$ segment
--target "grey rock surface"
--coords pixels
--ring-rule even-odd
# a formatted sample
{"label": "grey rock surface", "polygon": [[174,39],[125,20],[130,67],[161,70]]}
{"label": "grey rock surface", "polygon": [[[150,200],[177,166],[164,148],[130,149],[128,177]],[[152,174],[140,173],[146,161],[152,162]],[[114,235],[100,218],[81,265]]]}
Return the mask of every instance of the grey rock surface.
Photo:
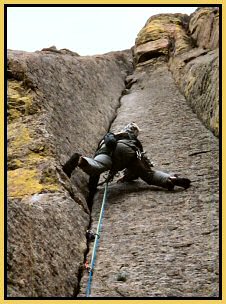
{"label": "grey rock surface", "polygon": [[[218,243],[218,203],[218,140],[210,131],[205,128],[189,106],[175,84],[171,74],[168,70],[167,65],[163,63],[157,67],[150,64],[134,71],[134,77],[137,81],[132,86],[129,94],[123,96],[117,117],[112,126],[112,130],[119,130],[127,121],[136,121],[142,130],[140,138],[151,159],[156,163],[156,168],[164,171],[177,173],[182,176],[188,176],[192,181],[192,185],[187,191],[177,187],[173,193],[154,186],[149,186],[140,180],[123,184],[117,184],[116,180],[109,186],[107,203],[104,213],[104,217],[91,290],[91,297],[209,297],[218,295],[219,272],[218,265],[219,252]],[[92,215],[92,227],[95,232],[97,226],[104,189],[100,189],[95,199]],[[87,272],[82,279],[80,296],[84,297],[87,284]],[[92,242],[88,257],[90,261],[92,250]]]}
{"label": "grey rock surface", "polygon": [[211,297],[217,297],[219,292],[219,141],[217,137],[219,133],[219,9],[203,7],[190,16],[179,14],[167,14],[151,17],[138,35],[133,51],[129,50],[101,55],[83,57],[67,49],[57,50],[54,46],[32,53],[8,50],[7,67],[8,84],[7,99],[7,143],[8,165],[7,184],[8,188],[7,221],[7,276],[8,280],[7,291],[9,297],[84,297],[88,279],[84,267],[85,255],[90,261],[92,245],[86,242],[86,229],[90,226],[95,232],[103,195],[103,187],[99,189],[95,198],[91,217],[86,203],[88,178],[80,169],[76,169],[69,180],[62,170],[62,165],[75,151],[87,156],[92,156],[99,141],[109,128],[114,132],[120,130],[127,122],[135,121],[141,129],[140,139],[157,169],[185,176],[192,180],[192,186],[185,191],[179,188],[172,192],[148,185],[139,180],[129,183],[117,184],[115,179],[110,185],[93,279],[91,295],[96,298],[103,297]]}
{"label": "grey rock surface", "polygon": [[70,181],[62,170],[62,166],[72,153],[77,152],[92,155],[101,137],[107,130],[109,125],[114,117],[124,85],[125,78],[132,68],[132,59],[130,51],[111,53],[102,56],[90,57],[79,57],[67,52],[66,54],[49,50],[32,53],[17,51],[8,51],[8,203],[7,231],[8,235],[8,280],[7,291],[9,296],[20,297],[72,297],[77,295],[80,275],[87,247],[85,234],[90,222],[90,216],[86,201],[88,177],[81,171],[77,170]]}

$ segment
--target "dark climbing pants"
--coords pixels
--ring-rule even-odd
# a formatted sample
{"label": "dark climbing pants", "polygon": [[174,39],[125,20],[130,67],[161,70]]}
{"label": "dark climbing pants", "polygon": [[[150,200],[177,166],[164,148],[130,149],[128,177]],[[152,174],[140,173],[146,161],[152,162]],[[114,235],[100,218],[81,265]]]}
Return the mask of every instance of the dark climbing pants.
{"label": "dark climbing pants", "polygon": [[170,179],[171,175],[167,173],[149,168],[147,168],[147,167],[143,161],[137,158],[136,158],[125,171],[125,174],[123,180],[125,181],[129,181],[134,180],[140,177],[140,178],[148,184],[151,185],[159,186],[168,189],[172,187],[172,182]]}
{"label": "dark climbing pants", "polygon": [[144,181],[148,184],[166,188],[169,189],[172,187],[172,182],[169,177],[172,175],[161,171],[156,170],[152,170],[150,166],[145,161],[145,156],[142,157],[142,159],[138,159],[135,151],[129,146],[121,142],[119,142],[114,153],[112,161],[110,156],[102,154],[98,155],[94,159],[86,157],[83,157],[84,161],[85,161],[83,166],[80,166],[84,171],[90,175],[89,188],[93,193],[97,185],[99,179],[99,175],[103,172],[111,169],[116,172],[122,170],[126,168],[125,172],[124,181],[129,181],[134,180],[140,177]]}

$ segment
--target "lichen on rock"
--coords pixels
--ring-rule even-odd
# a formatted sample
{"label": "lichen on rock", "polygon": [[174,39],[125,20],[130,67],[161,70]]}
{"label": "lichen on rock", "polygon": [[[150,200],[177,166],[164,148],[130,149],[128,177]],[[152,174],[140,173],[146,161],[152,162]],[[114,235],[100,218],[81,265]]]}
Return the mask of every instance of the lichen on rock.
{"label": "lichen on rock", "polygon": [[23,86],[22,81],[12,80],[8,80],[8,84],[7,103],[7,113],[9,121],[11,122],[25,115],[28,115],[38,110],[33,108],[32,109],[32,105],[33,97],[30,89],[26,90]]}
{"label": "lichen on rock", "polygon": [[[140,50],[142,46],[147,48],[149,44],[150,50],[151,51],[157,41],[166,40],[169,42],[163,45],[159,45],[158,50],[169,57],[170,48],[174,48],[173,49],[174,54],[179,54],[190,49],[191,49],[192,42],[190,38],[186,33],[185,22],[187,15],[179,14],[159,14],[149,19],[143,28],[138,34],[136,39],[135,50],[135,61],[140,63],[140,56],[141,58]],[[144,53],[148,51],[145,49]]]}
{"label": "lichen on rock", "polygon": [[[81,56],[66,49],[58,50],[54,47],[45,48],[35,53],[8,50],[8,127],[8,179],[7,226],[8,238],[7,255],[8,277],[7,293],[11,297],[65,297],[76,298],[78,294],[84,296],[87,272],[82,278],[84,258],[92,244],[87,245],[86,232],[87,228],[97,223],[103,194],[102,188],[96,193],[91,216],[86,200],[88,193],[88,178],[78,167],[74,170],[70,179],[63,173],[62,166],[75,151],[92,157],[101,137],[111,128],[114,132],[132,120],[141,126],[140,139],[155,161],[166,171],[175,171],[192,179],[192,187],[184,191],[167,192],[139,181],[126,184],[111,183],[105,216],[104,233],[94,274],[95,278],[94,294],[98,296],[148,296],[152,297],[189,296],[205,297],[218,295],[218,215],[218,140],[201,122],[217,135],[219,131],[219,57],[217,43],[217,25],[219,21],[219,14],[215,8],[200,8],[190,16],[179,14],[163,14],[151,17],[138,35],[133,51],[128,50],[93,56]],[[201,39],[207,21],[208,29],[205,39]]]}
{"label": "lichen on rock", "polygon": [[142,30],[138,33],[134,50],[134,60],[138,65],[153,62],[154,57],[169,62],[169,68],[172,72],[177,83],[182,93],[186,96],[187,100],[204,124],[217,136],[219,135],[219,78],[218,74],[219,68],[219,56],[218,52],[219,44],[219,8],[215,7],[200,7],[190,16],[183,14],[160,14],[149,18]]}
{"label": "lichen on rock", "polygon": [[36,297],[51,296],[76,296],[79,288],[79,278],[87,247],[85,233],[89,225],[90,216],[86,201],[87,191],[87,176],[83,173],[78,171],[72,176],[72,183],[62,170],[62,165],[74,151],[92,154],[103,133],[107,131],[110,123],[114,118],[126,77],[132,70],[132,55],[130,50],[91,57],[81,57],[77,54],[68,50],[56,50],[52,48],[32,53],[19,51],[8,51],[8,137],[8,181],[8,265],[9,269],[7,291],[10,296],[32,296]]}

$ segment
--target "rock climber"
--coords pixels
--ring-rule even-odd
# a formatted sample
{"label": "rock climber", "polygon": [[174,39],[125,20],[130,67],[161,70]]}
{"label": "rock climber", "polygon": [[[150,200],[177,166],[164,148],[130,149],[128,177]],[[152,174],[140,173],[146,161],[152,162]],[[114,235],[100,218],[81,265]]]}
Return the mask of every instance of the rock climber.
{"label": "rock climber", "polygon": [[138,139],[140,129],[136,123],[133,122],[126,125],[120,132],[116,133],[108,132],[100,142],[93,158],[85,157],[78,153],[74,153],[68,161],[63,165],[63,170],[67,175],[70,178],[73,171],[77,166],[80,168],[90,176],[89,181],[89,190],[88,205],[91,210],[92,201],[98,185],[100,174],[109,170],[109,180],[112,180],[116,173],[123,170],[123,175],[117,182],[125,182],[134,180],[140,178],[150,185],[160,186],[169,190],[173,190],[175,185],[187,189],[190,185],[191,181],[187,178],[182,178],[174,174],[170,174],[153,169],[153,164],[145,154],[142,144]]}

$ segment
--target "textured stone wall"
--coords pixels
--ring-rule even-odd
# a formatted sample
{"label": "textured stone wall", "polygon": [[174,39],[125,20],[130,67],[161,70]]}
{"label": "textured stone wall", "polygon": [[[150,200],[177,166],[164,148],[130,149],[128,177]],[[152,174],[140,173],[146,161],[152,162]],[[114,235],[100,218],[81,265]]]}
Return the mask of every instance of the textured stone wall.
{"label": "textured stone wall", "polygon": [[189,30],[190,34],[195,41],[198,47],[202,47],[201,48],[213,50],[219,47],[219,8],[215,7],[203,7],[205,8],[200,8],[196,10],[196,12],[192,14],[190,19],[189,26]]}
{"label": "textured stone wall", "polygon": [[[32,53],[8,50],[7,74],[8,78],[7,111],[8,173],[7,177],[8,189],[7,219],[8,245],[7,257],[8,295],[20,297],[41,297],[46,296],[75,297],[78,293],[83,297],[86,283],[85,275],[79,290],[87,247],[85,232],[90,223],[90,214],[87,207],[87,176],[77,168],[70,181],[62,170],[62,165],[73,152],[77,151],[88,156],[92,155],[101,137],[113,123],[113,131],[120,128],[129,121],[136,120],[143,131],[141,138],[159,168],[187,175],[193,180],[192,188],[182,192],[169,193],[138,183],[122,186],[113,183],[106,218],[107,222],[105,240],[100,251],[106,263],[97,267],[101,274],[94,295],[105,296],[110,292],[115,297],[148,296],[218,296],[218,290],[218,177],[218,139],[201,124],[189,106],[216,136],[219,131],[219,113],[218,70],[219,10],[213,7],[199,9],[190,16],[180,14],[152,16],[138,34],[132,55],[130,51],[116,52],[84,58],[66,49],[58,50],[53,47]],[[97,220],[101,199],[101,190],[96,198],[92,216],[94,227]],[[112,259],[112,243],[120,258]],[[142,257],[145,248],[149,260]],[[111,254],[105,256],[105,250]],[[121,281],[122,273],[126,276]],[[144,277],[142,281],[137,274]]]}
{"label": "textured stone wall", "polygon": [[215,7],[203,7],[198,9],[190,16],[182,14],[162,14],[151,17],[147,22],[142,30],[138,34],[134,51],[134,61],[140,65],[144,62],[158,58],[162,58],[162,60],[169,63],[169,68],[173,74],[176,83],[194,111],[207,127],[217,136],[219,135],[219,9]]}
{"label": "textured stone wall", "polygon": [[8,101],[7,105],[8,115],[8,265],[8,295],[13,296],[72,296],[77,293],[79,275],[87,248],[86,243],[85,233],[90,221],[90,215],[86,204],[87,186],[87,177],[80,170],[72,177],[72,184],[62,171],[62,165],[74,151],[78,151],[87,155],[92,155],[101,137],[107,130],[111,122],[115,117],[126,75],[132,71],[132,60],[130,51],[111,53],[102,56],[80,57],[77,54],[48,48],[34,53],[15,51],[8,51]]}
{"label": "textured stone wall", "polygon": [[[144,298],[152,302],[152,298],[187,297],[218,297],[220,293],[219,282],[219,140],[200,121],[178,89],[166,62],[149,63],[136,69],[129,79],[132,84],[126,95],[122,97],[117,117],[112,125],[112,131],[119,130],[128,118],[133,121],[137,122],[141,130],[139,137],[147,154],[155,164],[154,169],[178,174],[182,177],[186,176],[191,179],[191,187],[186,190],[178,187],[171,191],[147,184],[140,179],[122,184],[117,182],[117,177],[109,184],[107,199],[94,268],[91,295],[95,300],[99,297],[107,297],[135,299]],[[95,198],[92,213],[92,230],[96,231],[105,187],[100,187]],[[88,276],[86,271],[82,279],[80,297],[84,297],[87,288]],[[88,256],[89,264],[91,259],[93,243],[90,243],[90,250]]]}
{"label": "textured stone wall", "polygon": [[207,8],[199,8],[195,13],[192,14],[189,24],[189,32],[193,40],[194,45],[193,49],[178,56],[172,57],[170,61],[170,68],[179,87],[194,111],[207,127],[217,136],[219,136],[219,9],[213,7]]}

